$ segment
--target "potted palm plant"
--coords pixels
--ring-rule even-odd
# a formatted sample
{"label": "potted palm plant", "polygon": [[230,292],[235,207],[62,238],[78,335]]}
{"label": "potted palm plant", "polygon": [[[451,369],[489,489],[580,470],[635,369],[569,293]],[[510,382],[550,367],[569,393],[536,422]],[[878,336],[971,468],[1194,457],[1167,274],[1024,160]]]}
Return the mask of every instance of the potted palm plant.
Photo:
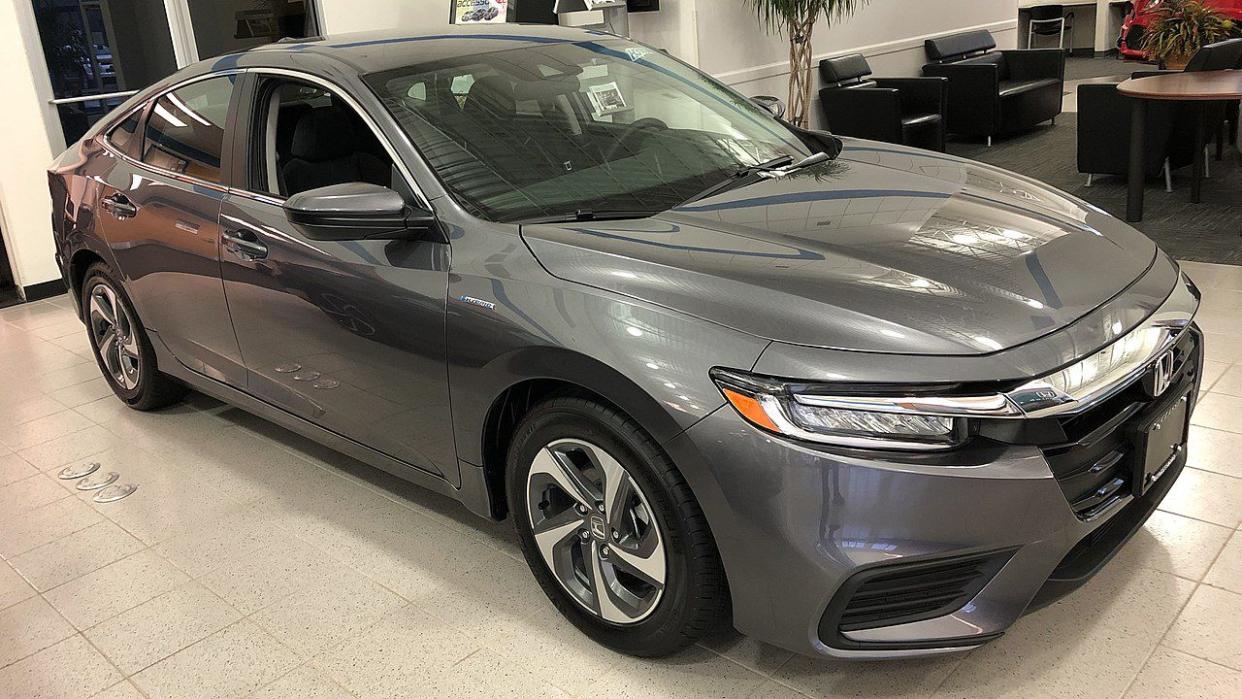
{"label": "potted palm plant", "polygon": [[807,126],[813,84],[812,61],[812,37],[818,22],[822,20],[830,27],[833,22],[849,16],[869,0],[742,0],[755,11],[767,31],[777,33],[788,38],[790,71],[788,102],[788,117],[790,122],[801,127]]}
{"label": "potted palm plant", "polygon": [[1203,46],[1226,38],[1233,28],[1233,22],[1224,14],[1200,0],[1165,0],[1155,12],[1155,16],[1144,39],[1144,47],[1150,57],[1172,70],[1183,70],[1191,59]]}

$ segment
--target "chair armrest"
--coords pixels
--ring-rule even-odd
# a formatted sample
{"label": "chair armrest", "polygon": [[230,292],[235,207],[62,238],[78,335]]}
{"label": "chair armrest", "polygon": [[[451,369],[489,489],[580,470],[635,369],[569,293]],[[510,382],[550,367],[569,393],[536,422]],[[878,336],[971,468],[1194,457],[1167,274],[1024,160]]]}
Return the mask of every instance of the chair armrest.
{"label": "chair armrest", "polygon": [[936,113],[944,116],[948,97],[948,79],[941,77],[923,77],[921,78],[879,78],[874,81],[879,87],[897,89],[901,95],[901,101],[904,113]]}
{"label": "chair armrest", "polygon": [[900,93],[897,89],[874,88],[828,88],[820,91],[821,110],[829,130],[835,134],[893,142],[901,142],[901,112]]}
{"label": "chair armrest", "polygon": [[1065,69],[1065,54],[1059,49],[1038,49],[1034,50],[1008,50],[1002,51],[1009,71],[1009,78],[1013,80],[1028,80],[1052,78],[1064,81]]}

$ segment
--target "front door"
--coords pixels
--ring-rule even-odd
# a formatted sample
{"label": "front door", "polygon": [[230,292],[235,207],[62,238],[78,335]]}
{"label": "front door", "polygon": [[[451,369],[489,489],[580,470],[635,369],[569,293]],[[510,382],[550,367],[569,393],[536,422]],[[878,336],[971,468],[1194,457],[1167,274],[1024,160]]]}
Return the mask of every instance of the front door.
{"label": "front door", "polygon": [[449,406],[446,360],[445,312],[450,248],[441,242],[368,240],[328,242],[310,240],[289,223],[279,202],[295,192],[348,181],[367,181],[392,187],[400,177],[378,139],[352,108],[328,91],[305,83],[264,79],[256,87],[249,143],[265,144],[249,167],[250,193],[233,192],[224,199],[221,216],[224,235],[223,280],[236,332],[249,372],[249,391],[259,398],[406,463],[459,483]]}
{"label": "front door", "polygon": [[149,111],[139,142],[120,144],[113,133],[108,140],[142,164],[117,156],[105,177],[101,221],[143,323],[186,367],[232,385],[244,386],[246,374],[230,319],[220,274],[219,239],[219,212],[225,190],[222,184],[222,159],[226,151],[225,128],[234,95],[234,75],[193,82],[157,98]]}

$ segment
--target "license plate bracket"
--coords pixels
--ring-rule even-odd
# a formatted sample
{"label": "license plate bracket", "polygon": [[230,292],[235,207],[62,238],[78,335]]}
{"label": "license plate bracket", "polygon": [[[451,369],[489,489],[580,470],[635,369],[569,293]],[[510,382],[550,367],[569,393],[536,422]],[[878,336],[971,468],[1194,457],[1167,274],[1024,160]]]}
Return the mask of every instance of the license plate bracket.
{"label": "license plate bracket", "polygon": [[1161,411],[1138,427],[1135,438],[1134,472],[1132,476],[1132,492],[1135,497],[1141,497],[1173,464],[1186,447],[1190,413],[1190,395],[1187,391],[1165,403]]}

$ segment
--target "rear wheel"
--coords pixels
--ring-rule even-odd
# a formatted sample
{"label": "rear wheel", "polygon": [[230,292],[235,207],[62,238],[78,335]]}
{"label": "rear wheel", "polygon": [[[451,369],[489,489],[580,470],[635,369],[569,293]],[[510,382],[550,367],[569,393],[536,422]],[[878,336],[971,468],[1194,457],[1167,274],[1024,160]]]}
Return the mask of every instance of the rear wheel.
{"label": "rear wheel", "polygon": [[682,649],[727,619],[727,593],[718,554],[704,517],[683,478],[657,444],[636,423],[614,409],[584,398],[553,399],[533,409],[518,427],[507,459],[509,502],[526,559],[549,598],[568,619],[591,638],[618,651],[641,656],[663,656]]}
{"label": "rear wheel", "polygon": [[81,295],[85,308],[89,339],[98,365],[115,394],[129,406],[139,410],[154,410],[179,401],[186,393],[185,387],[158,371],[153,347],[123,289],[106,265],[98,262],[87,269]]}

